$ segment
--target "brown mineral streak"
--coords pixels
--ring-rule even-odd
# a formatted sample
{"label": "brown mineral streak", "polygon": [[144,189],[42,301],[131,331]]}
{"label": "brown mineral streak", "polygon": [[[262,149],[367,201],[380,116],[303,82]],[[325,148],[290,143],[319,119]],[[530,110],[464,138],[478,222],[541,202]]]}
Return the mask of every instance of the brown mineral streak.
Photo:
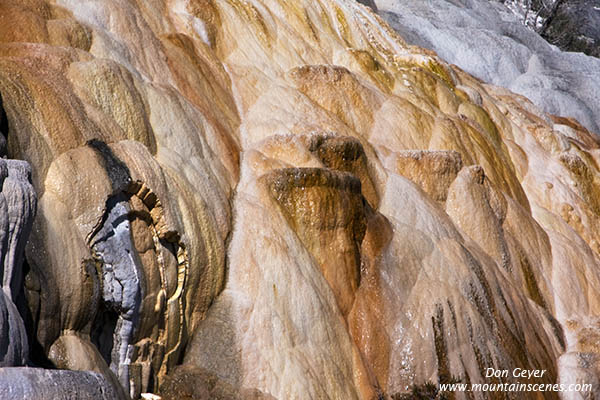
{"label": "brown mineral streak", "polygon": [[[524,98],[476,79],[427,50],[408,45],[369,8],[350,0],[154,0],[150,1],[0,0],[0,123],[0,156],[28,161],[31,170],[0,158],[0,249],[5,289],[0,297],[0,367],[19,367],[0,371],[0,396],[17,381],[45,380],[34,390],[45,391],[52,376],[60,386],[72,383],[82,398],[139,398],[143,392],[161,393],[163,399],[374,399],[401,398],[432,384],[501,382],[504,378],[485,379],[486,368],[547,370],[537,383],[591,381],[600,374],[600,140],[575,120],[541,114]],[[38,366],[53,366],[72,371],[23,370],[28,357]],[[540,399],[539,393],[523,392],[519,398]],[[16,307],[29,309],[23,321]],[[12,292],[23,285],[24,299]]]}

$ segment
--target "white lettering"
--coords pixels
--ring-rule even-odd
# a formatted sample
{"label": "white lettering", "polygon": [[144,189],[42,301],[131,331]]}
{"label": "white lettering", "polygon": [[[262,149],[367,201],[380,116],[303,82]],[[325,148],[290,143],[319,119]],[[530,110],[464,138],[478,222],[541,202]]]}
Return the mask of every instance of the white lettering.
{"label": "white lettering", "polygon": [[497,370],[493,368],[487,368],[486,371],[486,378],[494,377],[496,378],[500,378],[504,377],[504,378],[508,377],[508,370]]}
{"label": "white lettering", "polygon": [[519,368],[515,368],[512,375],[513,377],[520,378],[530,379],[535,378],[539,378],[543,377],[546,371],[547,370],[527,370]]}

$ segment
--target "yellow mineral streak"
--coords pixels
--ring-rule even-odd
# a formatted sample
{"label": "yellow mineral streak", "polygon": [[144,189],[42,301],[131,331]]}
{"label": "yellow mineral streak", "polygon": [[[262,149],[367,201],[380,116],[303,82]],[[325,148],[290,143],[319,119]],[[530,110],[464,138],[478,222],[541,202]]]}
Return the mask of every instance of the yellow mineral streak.
{"label": "yellow mineral streak", "polygon": [[[125,189],[121,174],[129,174],[140,209],[150,215],[151,229],[139,223],[136,243],[148,282],[157,283],[143,303],[140,325],[148,335],[137,338],[132,363],[140,362],[139,376],[158,384],[178,361],[209,370],[236,388],[254,388],[280,399],[366,399],[406,391],[409,386],[441,381],[484,382],[485,367],[547,369],[543,383],[596,373],[574,362],[582,351],[599,359],[600,272],[600,146],[597,137],[572,120],[545,115],[526,99],[477,80],[426,50],[408,45],[368,8],[350,0],[160,0],[151,1],[7,0],[0,3],[0,92],[8,119],[8,155],[30,161],[39,202],[38,215],[27,252],[32,279],[41,281],[37,337],[44,351],[70,368],[106,371],[89,334],[96,308],[90,236],[103,220],[107,200]],[[178,247],[171,256],[157,252],[162,239]],[[88,145],[93,138],[110,149],[103,155]],[[159,313],[167,325],[151,329]]]}

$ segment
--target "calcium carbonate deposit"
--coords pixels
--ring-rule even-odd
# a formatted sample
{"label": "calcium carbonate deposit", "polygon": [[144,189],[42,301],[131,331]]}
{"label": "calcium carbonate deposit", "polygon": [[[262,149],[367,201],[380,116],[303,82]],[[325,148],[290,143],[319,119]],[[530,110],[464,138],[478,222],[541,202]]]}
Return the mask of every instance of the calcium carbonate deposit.
{"label": "calcium carbonate deposit", "polygon": [[458,66],[467,72],[486,82],[505,87],[518,94],[524,95],[545,112],[576,119],[586,127],[596,133],[600,133],[600,60],[580,53],[563,52],[548,43],[532,30],[525,27],[521,19],[501,3],[487,0],[430,0],[424,1],[376,0],[381,16],[410,43],[432,49],[443,59]]}
{"label": "calcium carbonate deposit", "polygon": [[[349,0],[1,0],[0,5],[0,351],[0,400],[214,399],[313,400],[485,399],[579,399],[600,394],[600,141],[598,137],[598,59],[557,51],[525,27],[501,4],[433,0],[376,2],[398,33],[367,5]],[[444,392],[441,385],[458,383],[508,391]],[[521,383],[538,385],[536,390],[518,392],[510,387]],[[539,389],[561,384],[577,389],[566,392]]]}

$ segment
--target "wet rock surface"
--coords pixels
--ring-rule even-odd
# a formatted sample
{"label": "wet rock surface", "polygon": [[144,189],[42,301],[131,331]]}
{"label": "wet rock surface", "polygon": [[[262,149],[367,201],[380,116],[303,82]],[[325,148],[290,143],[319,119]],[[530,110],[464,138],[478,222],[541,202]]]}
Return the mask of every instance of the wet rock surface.
{"label": "wet rock surface", "polygon": [[360,283],[360,255],[359,251],[366,229],[366,220],[360,182],[352,175],[324,169],[294,168],[276,170],[264,177],[273,197],[277,200],[287,217],[305,245],[317,260],[325,277],[333,291],[341,311],[345,315],[349,312],[353,302],[355,293]]}

